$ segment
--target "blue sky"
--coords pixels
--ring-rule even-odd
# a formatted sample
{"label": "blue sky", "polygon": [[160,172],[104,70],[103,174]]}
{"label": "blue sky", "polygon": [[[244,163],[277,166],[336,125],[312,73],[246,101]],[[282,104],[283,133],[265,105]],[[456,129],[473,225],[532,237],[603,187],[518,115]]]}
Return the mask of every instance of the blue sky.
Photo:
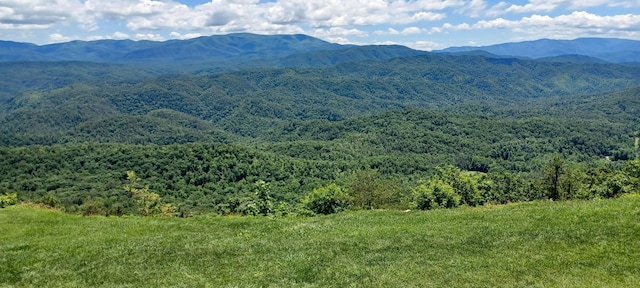
{"label": "blue sky", "polygon": [[424,50],[440,49],[451,46],[482,45],[547,38],[556,39],[573,39],[581,37],[604,37],[634,39],[640,40],[640,0],[519,0],[515,1],[465,0],[287,0],[72,0],[0,0],[0,40],[45,44],[75,40],[122,39],[162,41],[172,39],[183,39],[201,36],[246,32],[262,34],[305,34],[332,42],[348,44],[398,44]]}

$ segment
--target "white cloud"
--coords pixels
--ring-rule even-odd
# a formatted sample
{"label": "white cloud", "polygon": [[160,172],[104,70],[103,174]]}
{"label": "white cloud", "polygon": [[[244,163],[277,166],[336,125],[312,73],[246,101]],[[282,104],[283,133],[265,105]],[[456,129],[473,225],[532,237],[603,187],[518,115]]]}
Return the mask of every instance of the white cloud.
{"label": "white cloud", "polygon": [[415,1],[407,1],[409,2],[402,1],[398,1],[393,3],[399,3],[409,9],[414,10],[443,10],[449,8],[457,7],[461,7],[467,4],[468,0],[417,0]]}
{"label": "white cloud", "polygon": [[404,45],[413,49],[419,50],[430,51],[436,49],[440,49],[445,48],[445,46],[441,44],[435,42],[427,41],[415,41],[417,42],[405,43],[404,44]]}
{"label": "white cloud", "polygon": [[[507,20],[503,18],[498,18],[493,20],[487,21],[483,20],[478,22],[471,26],[472,28],[477,29],[497,29],[514,28],[526,23],[525,19],[524,17],[522,21],[513,21]],[[551,19],[549,16],[545,16],[548,17]],[[464,27],[464,24],[460,24],[463,25]]]}
{"label": "white cloud", "polygon": [[471,28],[471,26],[469,24],[465,23],[454,25],[450,23],[444,23],[440,29],[440,27],[436,27],[432,28],[431,32],[441,32],[445,30],[452,30],[456,31],[465,30],[470,30]]}
{"label": "white cloud", "polygon": [[389,27],[386,31],[384,30],[377,30],[372,33],[375,35],[400,35],[400,31],[397,30],[391,27]]}
{"label": "white cloud", "polygon": [[403,29],[401,33],[402,34],[404,35],[419,34],[423,32],[422,29],[421,29],[417,27],[408,27],[404,29]]}
{"label": "white cloud", "polygon": [[442,19],[446,18],[446,14],[442,13],[438,13],[421,11],[414,13],[411,17],[411,22],[433,21],[441,20]]}
{"label": "white cloud", "polygon": [[607,16],[603,16],[597,15],[583,11],[577,11],[570,14],[560,15],[555,17],[535,14],[529,17],[524,17],[519,20],[508,20],[503,18],[499,18],[491,20],[481,20],[472,25],[464,23],[456,25],[448,23],[444,24],[442,28],[435,32],[462,30],[499,29],[510,29],[514,32],[520,34],[519,38],[530,38],[534,39],[541,38],[571,39],[593,35],[606,35],[610,37],[635,38],[640,38],[640,15],[627,14],[623,15]]}
{"label": "white cloud", "polygon": [[53,24],[70,21],[74,16],[74,11],[79,11],[82,15],[82,3],[76,0],[4,0],[0,2],[0,23],[3,29],[30,29],[37,28],[44,29],[52,26]]}
{"label": "white cloud", "polygon": [[98,40],[111,39],[121,40],[124,39],[129,39],[130,37],[130,35],[122,32],[116,31],[111,35],[103,36],[99,35],[95,35],[87,37],[86,38],[85,40],[90,41]]}
{"label": "white cloud", "polygon": [[315,29],[312,34],[313,36],[318,37],[324,38],[344,36],[348,36],[367,37],[368,33],[364,31],[356,29],[348,29],[341,27],[332,27],[328,29]]}
{"label": "white cloud", "polygon": [[334,43],[343,44],[341,45],[350,44],[356,44],[356,45],[358,44],[354,42],[345,37],[326,37],[327,41]]}
{"label": "white cloud", "polygon": [[274,23],[287,24],[307,23],[314,27],[328,27],[353,25],[357,26],[374,25],[389,23],[398,24],[405,24],[424,21],[436,21],[445,18],[447,14],[431,12],[453,6],[460,6],[465,1],[454,1],[450,0],[442,1],[427,0],[409,1],[385,1],[381,0],[363,1],[344,1],[332,0],[318,1],[296,0],[280,0],[268,9],[266,19]]}
{"label": "white cloud", "polygon": [[122,32],[117,31],[112,35],[113,39],[125,39],[131,37],[127,34]]}
{"label": "white cloud", "polygon": [[[410,35],[424,33],[425,31],[426,30],[418,27],[412,26],[411,27],[407,27],[399,31],[391,27],[386,30],[377,30],[372,33],[375,35],[383,36],[386,35]],[[362,37],[369,36],[367,35],[362,35]]]}
{"label": "white cloud", "polygon": [[[600,28],[614,30],[619,30],[640,29],[640,15],[635,15],[631,14],[610,16],[601,16],[582,11],[577,11],[567,15],[561,15],[556,17],[552,17],[544,15],[533,15],[529,17],[524,17],[520,20],[516,21],[511,21],[500,18],[489,21],[480,21],[472,26],[475,28],[517,28],[536,27],[540,28],[547,27],[565,27],[577,29],[583,29]],[[532,30],[532,33],[537,32]]]}
{"label": "white cloud", "polygon": [[471,1],[459,9],[458,12],[469,15],[469,16],[474,17],[478,17],[482,16],[486,14],[487,3],[483,0],[471,0]]}
{"label": "white cloud", "polygon": [[62,34],[58,33],[54,33],[49,35],[49,42],[52,43],[67,42],[72,40],[72,38],[71,37],[63,36]]}
{"label": "white cloud", "polygon": [[501,9],[505,13],[525,13],[546,12],[550,12],[562,7],[572,10],[576,10],[600,6],[617,7],[631,7],[640,5],[640,1],[631,1],[625,0],[621,1],[611,0],[530,0],[525,5],[513,4],[509,5],[503,1],[491,8],[491,14],[499,13]]}
{"label": "white cloud", "polygon": [[487,17],[494,17],[500,15],[506,14],[506,11],[508,4],[504,2],[499,2],[499,3],[484,11],[484,15]]}
{"label": "white cloud", "polygon": [[522,13],[539,12],[541,11],[548,12],[552,11],[565,2],[567,1],[562,0],[555,0],[547,1],[533,0],[528,3],[524,5],[517,5],[515,4],[511,5],[505,9],[505,12],[510,13]]}
{"label": "white cloud", "polygon": [[170,33],[170,37],[176,39],[190,39],[199,37],[204,36],[198,33],[192,33],[182,34],[174,31]]}
{"label": "white cloud", "polygon": [[137,40],[146,40],[159,41],[163,41],[165,40],[164,37],[158,34],[148,33],[139,33],[134,36],[134,38]]}
{"label": "white cloud", "polygon": [[422,40],[421,41],[409,42],[384,41],[375,42],[374,44],[377,45],[400,45],[408,47],[416,50],[429,51],[436,49],[439,49],[446,48],[444,45],[434,42]]}
{"label": "white cloud", "polygon": [[140,17],[144,17],[155,16],[165,14],[172,14],[177,11],[184,12],[189,10],[189,7],[183,4],[171,1],[143,0],[111,0],[107,1],[97,0],[86,0],[85,5],[86,9],[91,12],[106,18],[117,18]]}
{"label": "white cloud", "polygon": [[221,10],[213,11],[208,15],[208,18],[205,23],[206,26],[223,26],[228,24],[239,17],[239,15],[232,10],[219,9]]}

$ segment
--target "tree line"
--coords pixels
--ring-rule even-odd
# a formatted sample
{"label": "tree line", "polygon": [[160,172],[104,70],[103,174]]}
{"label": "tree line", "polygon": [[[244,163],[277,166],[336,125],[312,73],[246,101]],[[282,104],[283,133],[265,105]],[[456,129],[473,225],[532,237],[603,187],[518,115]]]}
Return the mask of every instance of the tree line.
{"label": "tree line", "polygon": [[[199,213],[254,215],[307,215],[336,213],[345,210],[374,209],[416,209],[425,210],[463,206],[476,206],[548,199],[557,200],[609,198],[640,191],[640,160],[614,161],[604,159],[588,164],[568,161],[559,154],[552,155],[540,169],[526,172],[514,172],[499,167],[486,172],[465,170],[453,165],[435,167],[433,172],[405,175],[384,173],[369,166],[339,161],[315,161],[295,159],[280,159],[271,154],[224,144],[198,144],[167,146],[103,145],[36,147],[25,147],[0,150],[3,159],[1,172],[5,175],[0,183],[3,207],[19,201],[32,202],[83,215],[164,215],[187,216]],[[121,170],[126,167],[136,167],[137,170]]]}

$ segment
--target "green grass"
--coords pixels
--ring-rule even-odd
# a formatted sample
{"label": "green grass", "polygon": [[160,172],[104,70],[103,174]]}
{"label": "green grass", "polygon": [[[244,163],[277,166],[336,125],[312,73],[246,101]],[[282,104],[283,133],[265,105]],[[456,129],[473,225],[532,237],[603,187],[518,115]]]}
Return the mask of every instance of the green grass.
{"label": "green grass", "polygon": [[123,217],[83,217],[51,211],[20,207],[0,208],[0,287],[340,287],[640,287],[640,196],[632,195],[613,200],[561,202],[539,202],[479,208],[465,208],[427,212],[363,211],[311,218],[198,217],[186,219]]}

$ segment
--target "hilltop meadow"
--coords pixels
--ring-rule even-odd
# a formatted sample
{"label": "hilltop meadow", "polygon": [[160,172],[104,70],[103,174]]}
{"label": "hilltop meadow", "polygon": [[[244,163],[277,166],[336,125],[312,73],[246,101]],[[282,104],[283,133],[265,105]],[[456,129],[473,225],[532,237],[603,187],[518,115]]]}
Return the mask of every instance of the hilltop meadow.
{"label": "hilltop meadow", "polygon": [[0,252],[0,286],[33,287],[139,287],[143,286],[184,287],[399,287],[637,287],[640,283],[640,266],[636,263],[640,253],[640,196],[634,194],[615,199],[601,200],[553,202],[544,201],[483,207],[408,212],[375,210],[341,213],[328,216],[275,218],[265,217],[221,217],[201,216],[185,219],[180,218],[79,216],[54,211],[14,206],[0,210]]}

